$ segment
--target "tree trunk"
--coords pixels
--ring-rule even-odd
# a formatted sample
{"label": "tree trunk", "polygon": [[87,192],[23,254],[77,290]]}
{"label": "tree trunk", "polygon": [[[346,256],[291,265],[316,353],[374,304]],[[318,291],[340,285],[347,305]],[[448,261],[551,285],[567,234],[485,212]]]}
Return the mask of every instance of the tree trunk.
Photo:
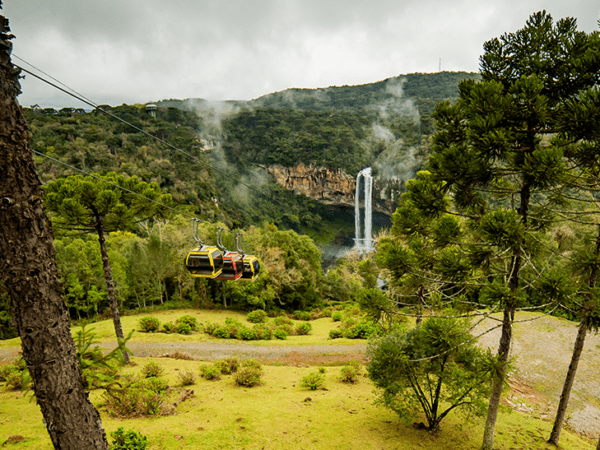
{"label": "tree trunk", "polygon": [[558,406],[557,413],[551,434],[548,442],[555,445],[558,445],[562,424],[565,416],[572,387],[575,377],[579,361],[584,345],[587,329],[587,322],[586,318],[582,318],[578,328],[578,332],[575,343],[571,361],[568,370]]}
{"label": "tree trunk", "polygon": [[506,306],[503,315],[503,320],[501,337],[498,350],[498,361],[499,365],[492,381],[492,390],[489,403],[486,423],[484,430],[484,437],[482,450],[493,450],[495,424],[497,419],[498,410],[504,381],[510,348],[512,335],[512,321],[511,317],[514,312],[513,308]]}
{"label": "tree trunk", "polygon": [[33,381],[33,389],[53,445],[57,449],[77,450],[86,449],[109,449],[99,414],[89,400],[81,377],[76,349],[70,333],[70,322],[66,305],[61,296],[62,289],[54,257],[53,234],[49,222],[42,209],[42,193],[29,146],[27,124],[16,98],[20,90],[15,70],[10,60],[10,40],[8,21],[0,15],[0,256],[0,278],[4,283],[10,299],[13,321],[21,339],[23,355]]}
{"label": "tree trunk", "polygon": [[[98,234],[105,278],[107,286],[108,297],[112,315],[116,335],[118,339],[122,340],[124,339],[124,335],[121,323],[120,318],[112,274],[112,272],[108,256],[104,234],[101,219],[100,219],[96,227]],[[122,351],[123,358],[126,365],[130,363],[129,355],[126,351]]]}

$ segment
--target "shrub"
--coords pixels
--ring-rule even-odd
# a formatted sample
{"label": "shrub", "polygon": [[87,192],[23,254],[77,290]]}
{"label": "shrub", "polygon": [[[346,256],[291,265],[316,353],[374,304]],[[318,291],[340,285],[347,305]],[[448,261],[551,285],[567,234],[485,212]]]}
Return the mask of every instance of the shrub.
{"label": "shrub", "polygon": [[225,328],[228,330],[229,338],[235,338],[239,329],[243,327],[243,325],[238,320],[231,318],[226,318],[225,323]]}
{"label": "shrub", "polygon": [[254,325],[253,329],[256,334],[256,339],[259,340],[269,340],[273,339],[273,329],[270,327],[264,324],[257,324],[255,325]]}
{"label": "shrub", "polygon": [[298,320],[302,320],[307,321],[311,320],[311,315],[309,312],[305,311],[295,311],[294,313],[294,317]]}
{"label": "shrub", "polygon": [[334,339],[341,338],[343,335],[343,331],[340,329],[334,329],[329,331],[329,337],[330,339]]}
{"label": "shrub", "polygon": [[351,326],[344,331],[344,337],[351,339],[366,339],[377,336],[381,335],[381,328],[375,324],[370,322],[365,322],[363,321]]}
{"label": "shrub", "polygon": [[276,328],[273,332],[273,336],[277,339],[282,340],[286,340],[289,335],[289,334],[285,329],[281,328]]}
{"label": "shrub", "polygon": [[340,370],[340,374],[339,378],[341,382],[354,384],[358,381],[358,377],[359,373],[356,367],[352,365],[346,365]]}
{"label": "shrub", "polygon": [[221,379],[221,368],[216,364],[212,365],[208,365],[200,367],[202,377],[203,377],[208,380],[211,380],[216,381]]}
{"label": "shrub", "polygon": [[331,317],[332,315],[332,309],[329,307],[323,309],[321,315],[324,317]]}
{"label": "shrub", "polygon": [[6,378],[6,384],[10,389],[17,390],[21,390],[25,389],[30,385],[31,379],[28,371],[24,370],[25,371],[15,370],[10,372]]}
{"label": "shrub", "polygon": [[246,327],[243,327],[238,329],[236,336],[237,339],[244,340],[256,340],[256,335],[255,331]]}
{"label": "shrub", "polygon": [[319,373],[324,374],[326,371],[325,367],[319,367],[318,369]]}
{"label": "shrub", "polygon": [[278,327],[284,325],[294,326],[293,325],[293,321],[289,318],[286,316],[281,316],[274,318],[273,323]]}
{"label": "shrub", "polygon": [[138,331],[142,332],[153,333],[158,331],[160,327],[160,321],[156,318],[147,316],[149,317],[143,317],[138,320]]}
{"label": "shrub", "polygon": [[159,377],[163,374],[164,370],[161,366],[156,363],[152,361],[150,361],[142,368],[141,372],[144,377],[145,378],[149,378],[153,377],[155,378]]}
{"label": "shrub", "polygon": [[115,432],[111,432],[110,435],[112,439],[111,450],[146,450],[148,445],[146,436],[132,430],[131,429],[125,432],[123,427],[119,427]]}
{"label": "shrub", "polygon": [[195,384],[196,379],[196,375],[190,370],[185,370],[187,371],[181,372],[178,374],[178,378],[181,385],[182,386],[189,386]]}
{"label": "shrub", "polygon": [[252,387],[260,384],[262,375],[262,369],[254,366],[245,366],[236,372],[235,379],[236,384],[240,386],[248,387]]}
{"label": "shrub", "polygon": [[[186,324],[189,326],[191,331],[197,331],[198,329],[198,323],[196,318],[190,315],[184,315],[177,319],[176,322],[177,325],[182,324]],[[190,334],[188,333],[183,333],[186,334]]]}
{"label": "shrub", "polygon": [[176,323],[175,327],[178,334],[187,335],[191,334],[192,330],[192,328],[188,323],[184,322],[179,322],[181,323]]}
{"label": "shrub", "polygon": [[162,327],[163,327],[162,331],[168,334],[177,332],[176,331],[176,325],[172,322],[168,322],[164,323]]}
{"label": "shrub", "polygon": [[9,375],[13,372],[17,371],[17,369],[13,364],[10,364],[6,365],[1,365],[0,368],[0,381],[6,381]]}
{"label": "shrub", "polygon": [[312,329],[312,325],[307,322],[303,322],[305,323],[298,324],[295,328],[296,334],[299,335],[309,335]]}
{"label": "shrub", "polygon": [[133,417],[153,415],[157,414],[160,410],[160,405],[166,401],[167,397],[166,391],[168,387],[163,380],[156,378],[141,379],[137,377],[129,376],[125,376],[121,381],[122,389],[110,389],[106,390],[103,396],[107,408],[110,414],[120,417]]}
{"label": "shrub", "polygon": [[229,332],[227,328],[225,327],[219,327],[214,330],[214,336],[220,338],[225,339],[229,338]]}
{"label": "shrub", "polygon": [[216,323],[208,323],[204,325],[204,332],[210,335],[213,335],[218,326]]}
{"label": "shrub", "polygon": [[264,323],[267,319],[267,313],[263,310],[254,310],[256,311],[249,312],[247,315],[247,320],[252,323]]}
{"label": "shrub", "polygon": [[243,361],[243,367],[248,367],[255,368],[261,370],[262,370],[262,366],[260,362],[254,359],[247,359]]}
{"label": "shrub", "polygon": [[319,388],[324,384],[325,380],[325,375],[321,373],[315,372],[311,372],[310,374],[302,378],[301,385],[310,389],[315,390]]}
{"label": "shrub", "polygon": [[343,314],[341,311],[334,311],[331,316],[333,321],[335,322],[340,321],[342,320]]}
{"label": "shrub", "polygon": [[214,364],[219,367],[221,374],[228,375],[238,371],[240,365],[240,361],[234,357],[226,358],[219,361]]}

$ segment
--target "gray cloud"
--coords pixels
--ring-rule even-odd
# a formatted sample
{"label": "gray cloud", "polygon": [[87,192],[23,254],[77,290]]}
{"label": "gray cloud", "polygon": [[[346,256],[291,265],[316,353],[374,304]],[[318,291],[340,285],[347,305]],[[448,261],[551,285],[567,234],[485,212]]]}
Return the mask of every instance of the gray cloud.
{"label": "gray cloud", "polygon": [[[531,13],[545,8],[556,19],[568,16],[577,17],[580,29],[590,32],[597,29],[598,6],[587,0],[509,0],[502,2],[491,0],[461,0],[453,2],[438,0],[379,0],[375,2],[362,0],[257,0],[251,1],[123,0],[5,0],[2,14],[8,17],[14,34],[14,53],[99,103],[140,103],[167,98],[199,97],[214,100],[246,100],[292,87],[308,88],[369,83],[405,73],[438,71],[440,58],[442,70],[477,72],[483,41],[522,28]],[[70,105],[74,102],[29,76],[22,83],[21,104],[43,104]]]}

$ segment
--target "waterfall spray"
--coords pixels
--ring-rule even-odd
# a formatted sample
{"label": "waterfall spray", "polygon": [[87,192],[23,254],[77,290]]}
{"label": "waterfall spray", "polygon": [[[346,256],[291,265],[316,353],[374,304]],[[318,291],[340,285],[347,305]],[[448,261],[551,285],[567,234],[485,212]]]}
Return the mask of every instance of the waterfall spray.
{"label": "waterfall spray", "polygon": [[[372,190],[373,180],[371,174],[371,167],[362,170],[358,173],[356,181],[355,200],[355,248],[360,252],[369,252],[372,248]],[[365,199],[364,204],[364,233],[361,238],[361,226],[359,200],[360,194],[360,190],[359,186],[361,177],[363,178]]]}

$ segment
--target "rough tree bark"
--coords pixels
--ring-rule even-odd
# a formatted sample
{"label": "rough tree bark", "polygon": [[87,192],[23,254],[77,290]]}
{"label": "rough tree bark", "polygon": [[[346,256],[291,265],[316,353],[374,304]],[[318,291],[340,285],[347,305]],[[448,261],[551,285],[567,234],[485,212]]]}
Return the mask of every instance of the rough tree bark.
{"label": "rough tree bark", "polygon": [[23,357],[31,374],[36,399],[41,409],[48,432],[55,448],[72,450],[91,449],[109,449],[99,414],[89,400],[82,381],[75,346],[70,333],[70,322],[65,303],[61,297],[62,287],[60,283],[54,256],[52,228],[42,209],[40,182],[35,170],[28,138],[27,124],[15,97],[19,94],[18,72],[10,61],[11,37],[7,18],[0,16],[0,275],[10,298],[12,316],[22,342]]}

